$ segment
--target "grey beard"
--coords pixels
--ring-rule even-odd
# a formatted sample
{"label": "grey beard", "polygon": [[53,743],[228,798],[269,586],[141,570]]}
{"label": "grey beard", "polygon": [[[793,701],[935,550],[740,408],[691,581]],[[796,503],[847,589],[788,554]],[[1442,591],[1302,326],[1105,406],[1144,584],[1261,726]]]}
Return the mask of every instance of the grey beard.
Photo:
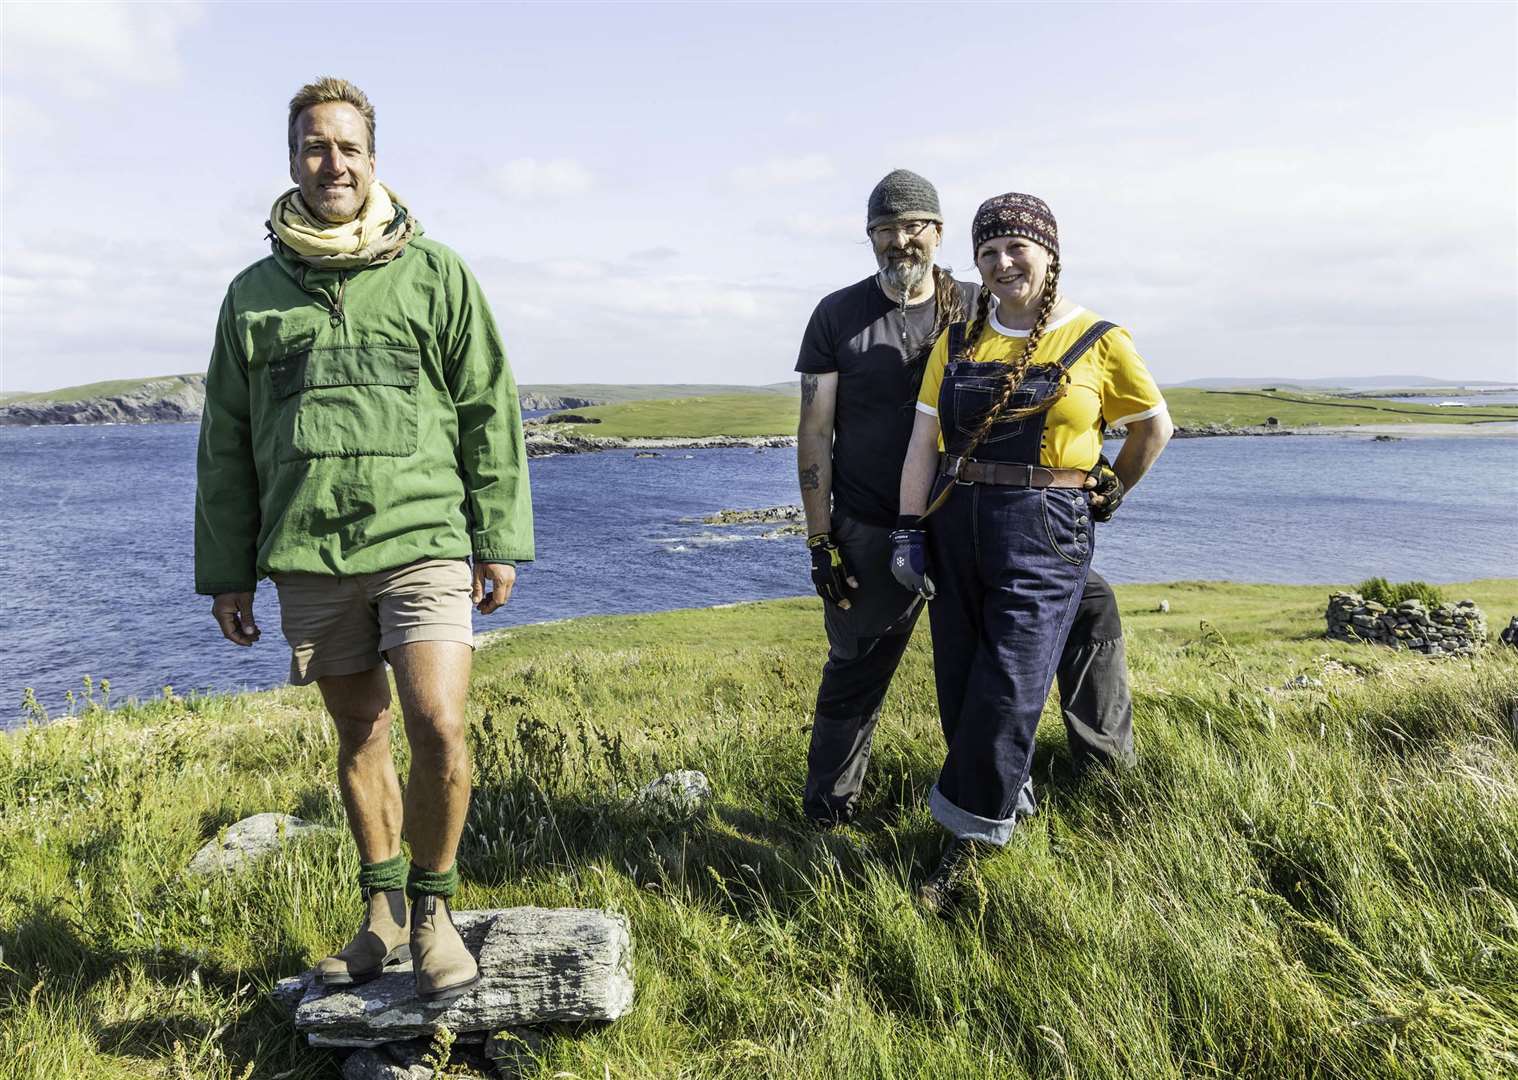
{"label": "grey beard", "polygon": [[885,259],[880,272],[885,284],[905,297],[911,294],[927,277],[931,270],[931,260],[914,258],[909,261],[893,262]]}

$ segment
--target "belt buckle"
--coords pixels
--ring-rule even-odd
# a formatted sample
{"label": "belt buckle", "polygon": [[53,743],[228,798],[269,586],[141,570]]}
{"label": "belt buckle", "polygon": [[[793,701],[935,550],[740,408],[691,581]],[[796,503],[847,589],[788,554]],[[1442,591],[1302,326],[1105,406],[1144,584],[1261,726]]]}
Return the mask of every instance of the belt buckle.
{"label": "belt buckle", "polygon": [[966,459],[963,457],[949,456],[950,466],[946,473],[955,484],[962,486],[971,486],[973,482],[971,481],[960,479],[960,474]]}

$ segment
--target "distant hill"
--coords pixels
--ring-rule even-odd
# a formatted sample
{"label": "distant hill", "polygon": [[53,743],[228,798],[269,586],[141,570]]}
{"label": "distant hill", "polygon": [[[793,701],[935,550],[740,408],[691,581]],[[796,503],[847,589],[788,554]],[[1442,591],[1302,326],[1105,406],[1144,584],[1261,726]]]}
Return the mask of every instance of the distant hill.
{"label": "distant hill", "polygon": [[199,418],[204,404],[205,376],[199,373],[101,382],[43,392],[19,394],[7,397],[0,405],[0,426],[16,426],[123,423],[163,423],[192,421]]}
{"label": "distant hill", "polygon": [[[203,409],[205,378],[201,373],[113,380],[38,392],[10,393],[0,397],[0,426],[186,422],[198,420]],[[523,409],[558,410],[627,402],[722,395],[798,395],[797,383],[780,383],[762,387],[720,384],[572,384],[526,384],[518,387]]]}
{"label": "distant hill", "polygon": [[1274,387],[1281,388],[1289,387],[1319,390],[1384,389],[1407,388],[1447,388],[1506,387],[1514,384],[1495,381],[1440,379],[1430,377],[1385,375],[1381,376],[1322,378],[1315,379],[1256,377],[1210,377],[1169,384],[1177,388],[1224,389]]}

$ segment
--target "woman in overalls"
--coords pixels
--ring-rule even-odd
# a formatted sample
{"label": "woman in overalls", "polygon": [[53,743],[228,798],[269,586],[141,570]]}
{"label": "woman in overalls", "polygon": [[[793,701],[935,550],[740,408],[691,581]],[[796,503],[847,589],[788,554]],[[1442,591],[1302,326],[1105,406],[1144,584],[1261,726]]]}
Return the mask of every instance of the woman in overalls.
{"label": "woman in overalls", "polygon": [[[1035,810],[1029,774],[1036,728],[1093,559],[1093,519],[1105,520],[1158,456],[1173,431],[1164,400],[1127,333],[1059,295],[1058,227],[1047,205],[1036,197],[1011,192],[985,201],[973,219],[974,256],[984,284],[971,322],[954,324],[939,338],[927,364],[901,483],[901,520],[893,537],[892,568],[899,582],[932,600],[930,611],[938,704],[949,753],[929,799],[933,817],[952,835],[937,868],[917,891],[923,906],[942,913],[953,906],[975,854],[1006,845],[1019,818]],[[1101,459],[1103,431],[1125,426],[1129,434],[1114,464]]]}

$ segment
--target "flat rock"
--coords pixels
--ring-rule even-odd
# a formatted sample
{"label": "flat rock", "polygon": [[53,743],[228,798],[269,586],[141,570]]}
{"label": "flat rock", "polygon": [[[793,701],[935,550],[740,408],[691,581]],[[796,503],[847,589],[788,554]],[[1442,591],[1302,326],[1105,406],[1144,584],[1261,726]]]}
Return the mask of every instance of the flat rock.
{"label": "flat rock", "polygon": [[459,1033],[494,1031],[505,1027],[558,1021],[615,1020],[630,1008],[634,995],[630,936],[625,916],[600,910],[523,908],[458,912],[453,915],[464,941],[480,962],[482,981],[458,999],[433,1003],[418,1000],[410,968],[392,969],[362,986],[334,988],[311,986],[295,1012],[295,1024],[314,1046],[375,1046],[388,1042],[427,1036],[440,1025]]}
{"label": "flat rock", "polygon": [[228,827],[217,837],[200,848],[187,866],[186,873],[192,876],[202,876],[218,872],[228,873],[239,871],[298,836],[330,831],[328,827],[316,825],[290,815],[275,813],[260,813],[241,820]]}
{"label": "flat rock", "polygon": [[281,979],[271,989],[268,996],[283,1010],[293,1017],[299,1005],[314,982],[314,970],[308,970],[297,975]]}
{"label": "flat rock", "polygon": [[433,1080],[435,1074],[432,1069],[420,1064],[408,1065],[398,1064],[374,1049],[358,1049],[343,1062],[342,1071],[343,1080]]}

